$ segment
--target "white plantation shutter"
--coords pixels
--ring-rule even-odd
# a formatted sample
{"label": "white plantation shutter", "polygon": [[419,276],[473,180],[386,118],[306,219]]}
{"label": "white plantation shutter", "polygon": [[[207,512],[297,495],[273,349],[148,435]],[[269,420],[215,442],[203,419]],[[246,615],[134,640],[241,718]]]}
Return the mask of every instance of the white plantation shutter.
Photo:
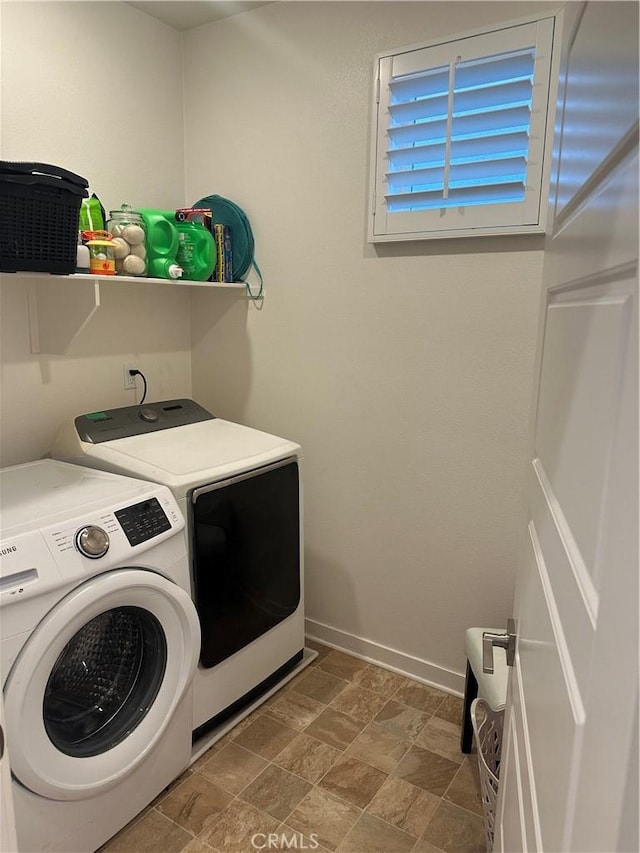
{"label": "white plantation shutter", "polygon": [[543,231],[544,195],[542,191],[547,136],[554,18],[538,21],[383,56],[378,59],[378,88],[370,240],[409,239],[489,233]]}

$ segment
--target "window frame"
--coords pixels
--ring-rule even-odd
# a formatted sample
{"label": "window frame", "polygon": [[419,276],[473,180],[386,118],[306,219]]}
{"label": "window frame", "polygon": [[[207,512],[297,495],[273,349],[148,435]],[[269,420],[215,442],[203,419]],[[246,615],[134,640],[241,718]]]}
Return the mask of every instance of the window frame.
{"label": "window frame", "polygon": [[[547,222],[547,203],[550,181],[555,111],[560,57],[561,10],[556,8],[547,12],[410,45],[378,53],[374,59],[371,117],[367,238],[369,243],[515,234],[545,234]],[[423,71],[433,68],[460,52],[464,41],[473,39],[480,43],[484,39],[491,53],[500,44],[504,32],[536,24],[543,40],[548,29],[548,55],[541,54],[536,41],[534,85],[546,88],[546,111],[542,105],[544,124],[537,138],[531,140],[527,163],[539,163],[539,180],[530,185],[528,169],[525,202],[520,202],[520,218],[513,222],[515,209],[511,204],[481,205],[462,207],[437,208],[429,211],[412,211],[390,214],[386,212],[383,201],[387,163],[385,141],[389,122],[381,92],[394,61],[403,62],[422,51],[432,53],[433,59]],[[506,223],[482,222],[493,211],[497,214],[501,208],[510,214],[503,217]],[[540,89],[536,94],[538,106],[544,92]],[[394,217],[395,226],[392,231],[387,217]],[[508,53],[512,46],[505,44],[502,49]],[[546,65],[540,78],[540,64]]]}

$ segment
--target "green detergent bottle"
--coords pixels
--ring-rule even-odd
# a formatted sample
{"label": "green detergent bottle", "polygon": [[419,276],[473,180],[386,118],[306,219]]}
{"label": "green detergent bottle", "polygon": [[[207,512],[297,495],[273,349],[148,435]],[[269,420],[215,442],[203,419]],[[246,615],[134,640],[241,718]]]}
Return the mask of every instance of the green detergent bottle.
{"label": "green detergent bottle", "polygon": [[166,211],[154,209],[141,209],[140,212],[145,222],[147,237],[147,273],[149,277],[168,279],[177,279],[183,277],[183,269],[177,261],[179,235],[174,211]]}
{"label": "green detergent bottle", "polygon": [[217,255],[215,241],[211,233],[204,225],[194,221],[178,221],[176,225],[178,230],[178,242],[177,261],[184,271],[183,275],[186,280],[197,281],[207,281],[211,276],[215,268]]}

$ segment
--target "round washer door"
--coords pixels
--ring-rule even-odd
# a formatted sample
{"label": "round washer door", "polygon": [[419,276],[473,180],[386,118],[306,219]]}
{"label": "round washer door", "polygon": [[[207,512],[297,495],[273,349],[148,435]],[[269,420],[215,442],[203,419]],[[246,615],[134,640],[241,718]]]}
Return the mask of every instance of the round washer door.
{"label": "round washer door", "polygon": [[196,610],[189,596],[177,585],[154,572],[138,569],[121,569],[93,578],[68,594],[40,622],[18,656],[5,685],[4,696],[8,740],[11,744],[12,770],[21,783],[36,794],[56,800],[80,800],[106,791],[132,772],[160,740],[176,708],[189,686],[197,665],[201,634]]}

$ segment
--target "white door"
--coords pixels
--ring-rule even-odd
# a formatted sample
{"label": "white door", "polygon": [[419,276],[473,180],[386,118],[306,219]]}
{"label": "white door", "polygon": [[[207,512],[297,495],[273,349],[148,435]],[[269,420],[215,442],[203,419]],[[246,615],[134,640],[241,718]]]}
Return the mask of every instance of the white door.
{"label": "white door", "polygon": [[638,851],[638,263],[638,3],[587,3],[574,18],[557,120],[554,229],[546,245],[537,397],[528,500],[528,527],[519,568],[515,607],[518,640],[506,711],[495,845],[496,851],[599,852]]}

